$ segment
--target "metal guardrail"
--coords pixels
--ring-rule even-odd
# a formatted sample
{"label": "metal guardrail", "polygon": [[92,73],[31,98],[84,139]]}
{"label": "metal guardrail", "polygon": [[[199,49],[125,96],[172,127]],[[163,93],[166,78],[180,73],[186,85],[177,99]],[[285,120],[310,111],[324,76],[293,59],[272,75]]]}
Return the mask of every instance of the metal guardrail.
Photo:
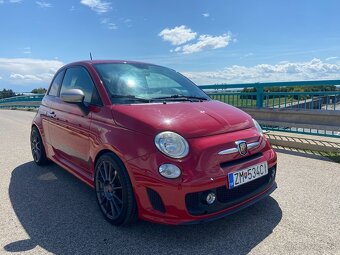
{"label": "metal guardrail", "polygon": [[[249,109],[274,109],[279,109],[272,118],[282,115],[290,110],[296,110],[291,114],[285,114],[286,118],[285,121],[274,119],[259,120],[263,127],[269,130],[278,130],[288,132],[311,134],[335,137],[340,137],[340,132],[327,124],[334,123],[333,119],[339,116],[331,116],[330,111],[336,112],[340,111],[340,91],[323,91],[301,92],[268,92],[267,88],[277,87],[308,86],[321,86],[340,85],[340,80],[326,80],[324,81],[309,81],[287,82],[261,83],[235,84],[209,85],[198,86],[207,92],[212,99],[218,100],[243,109],[249,112]],[[44,95],[42,94],[36,94],[38,95],[21,96],[3,99],[0,99],[0,108],[38,108]],[[302,122],[307,115],[301,112],[307,110],[311,112],[309,116],[314,122]],[[326,111],[328,117],[321,122],[314,116],[321,115],[325,115]],[[242,88],[255,88],[257,92],[242,92]],[[230,91],[231,88],[238,91]]]}
{"label": "metal guardrail", "polygon": [[[287,132],[299,133],[326,136],[335,137],[340,137],[340,130],[334,127],[335,119],[339,119],[340,105],[340,90],[334,91],[290,92],[270,92],[268,88],[285,88],[295,86],[301,86],[305,87],[312,86],[321,86],[340,85],[340,80],[328,80],[324,81],[312,81],[290,82],[237,84],[209,85],[198,86],[207,92],[212,99],[218,100],[232,105],[241,108],[252,115],[257,115],[253,118],[258,118],[261,125],[268,130],[277,130]],[[257,92],[242,92],[243,88],[255,88]],[[272,110],[271,114],[266,110]],[[232,89],[239,91],[230,91]],[[253,108],[256,112],[252,111]]]}
{"label": "metal guardrail", "polygon": [[[326,103],[319,103],[320,106],[324,104],[326,105],[326,109],[332,109],[327,107],[330,105],[337,106],[340,102],[340,91],[294,92],[265,92],[265,88],[275,88],[300,86],[304,87],[313,86],[329,86],[340,85],[340,80],[327,80],[323,81],[312,81],[290,82],[259,83],[237,84],[206,85],[198,86],[207,92],[211,98],[228,103],[237,107],[278,108],[286,108],[287,106],[300,105],[294,108],[315,109],[312,107],[308,107],[310,99],[315,100],[323,97]],[[257,92],[244,92],[240,91],[234,92],[226,91],[226,89],[236,89],[240,90],[245,88],[255,88]]]}
{"label": "metal guardrail", "polygon": [[244,112],[245,111],[258,121],[263,128],[269,130],[283,131],[285,132],[309,134],[322,136],[339,137],[340,139],[340,111],[311,110],[297,109],[287,109],[251,108],[243,108]]}
{"label": "metal guardrail", "polygon": [[213,99],[221,101],[232,105],[237,107],[252,108],[278,108],[311,109],[339,110],[340,110],[340,91],[327,92],[325,91],[323,92],[263,92],[261,101],[257,99],[258,97],[257,93],[253,92],[232,92],[214,93],[208,92],[209,96]]}
{"label": "metal guardrail", "polygon": [[44,94],[35,94],[37,95],[19,96],[2,99],[0,99],[0,109],[17,109],[15,108],[24,109],[35,109],[39,107],[44,96]]}

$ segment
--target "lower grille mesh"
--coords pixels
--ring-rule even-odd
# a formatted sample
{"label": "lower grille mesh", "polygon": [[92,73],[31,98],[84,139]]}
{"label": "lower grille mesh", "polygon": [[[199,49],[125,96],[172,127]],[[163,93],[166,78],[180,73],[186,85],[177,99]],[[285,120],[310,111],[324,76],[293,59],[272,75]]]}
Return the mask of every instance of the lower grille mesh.
{"label": "lower grille mesh", "polygon": [[151,204],[153,208],[154,209],[160,212],[165,213],[166,211],[163,202],[161,198],[157,192],[149,188],[147,188],[147,193]]}
{"label": "lower grille mesh", "polygon": [[187,209],[190,214],[195,215],[202,215],[219,211],[227,208],[231,206],[239,203],[257,194],[264,190],[272,184],[275,178],[276,167],[268,168],[268,174],[260,178],[232,189],[227,189],[226,185],[209,190],[215,192],[217,200],[211,205],[206,204],[202,198],[203,194],[209,191],[205,190],[200,192],[191,193],[187,194],[185,200]]}

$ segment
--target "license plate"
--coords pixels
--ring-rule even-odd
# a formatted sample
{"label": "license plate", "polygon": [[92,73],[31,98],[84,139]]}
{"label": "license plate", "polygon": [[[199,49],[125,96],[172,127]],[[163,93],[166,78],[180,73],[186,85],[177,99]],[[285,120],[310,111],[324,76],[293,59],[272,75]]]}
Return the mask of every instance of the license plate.
{"label": "license plate", "polygon": [[268,174],[268,167],[267,162],[262,162],[262,163],[254,165],[244,169],[236,171],[228,174],[229,188],[230,189],[244,184],[250,182],[263,176]]}

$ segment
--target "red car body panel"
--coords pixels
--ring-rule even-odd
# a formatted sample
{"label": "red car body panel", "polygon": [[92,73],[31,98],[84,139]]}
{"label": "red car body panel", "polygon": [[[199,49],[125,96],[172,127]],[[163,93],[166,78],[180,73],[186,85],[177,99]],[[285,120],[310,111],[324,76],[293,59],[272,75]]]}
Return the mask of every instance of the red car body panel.
{"label": "red car body panel", "polygon": [[[112,106],[113,117],[119,126],[125,127],[145,133],[153,135],[164,130],[174,131],[186,138],[209,136],[249,128],[253,125],[252,118],[240,110],[236,108],[218,101],[210,101],[197,104],[188,102],[184,102],[168,104],[156,104],[122,105]],[[204,119],[204,125],[201,124]]]}
{"label": "red car body panel", "polygon": [[[82,180],[90,186],[94,188],[94,172],[96,160],[101,153],[108,151],[115,153],[122,161],[128,172],[135,194],[139,218],[155,222],[169,224],[183,224],[208,219],[234,211],[267,195],[275,187],[275,181],[259,192],[231,206],[218,211],[202,215],[193,215],[188,212],[185,198],[188,193],[198,192],[224,186],[228,187],[228,173],[251,166],[264,161],[268,162],[268,168],[276,166],[276,154],[272,149],[265,135],[260,135],[254,125],[250,116],[237,108],[217,101],[193,102],[181,102],[120,105],[113,105],[93,65],[102,61],[89,61],[74,63],[67,66],[81,65],[88,70],[103,102],[103,106],[90,105],[86,115],[79,106],[63,102],[59,97],[45,96],[33,123],[39,129],[46,151],[48,158],[64,168]],[[173,159],[161,153],[156,147],[154,141],[154,136],[163,131],[174,131],[187,139],[191,151],[184,159]],[[243,156],[238,153],[223,155],[217,155],[220,151],[233,147],[236,140],[243,140],[249,143],[257,142],[261,144],[247,153],[248,160],[242,161]],[[167,179],[161,176],[158,171],[159,166],[165,163],[174,163],[182,170],[182,175],[176,179]],[[164,213],[154,209],[147,194],[147,187],[158,193],[164,203],[165,209]],[[52,110],[56,118],[49,118],[47,112]],[[223,166],[229,162],[239,162],[238,164]],[[109,64],[113,61],[104,61]]]}

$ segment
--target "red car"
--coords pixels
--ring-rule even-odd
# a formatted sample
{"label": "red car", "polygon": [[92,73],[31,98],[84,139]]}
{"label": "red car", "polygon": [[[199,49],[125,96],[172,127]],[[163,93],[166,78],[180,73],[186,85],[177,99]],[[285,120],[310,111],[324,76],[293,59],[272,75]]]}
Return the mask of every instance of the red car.
{"label": "red car", "polygon": [[246,207],[269,195],[276,187],[275,181],[277,158],[259,124],[247,114],[240,110],[224,103],[212,100],[192,82],[174,70],[151,64],[122,61],[83,61],[64,66],[56,73],[32,124],[31,147],[34,160],[39,166],[51,160],[95,189],[99,206],[106,219],[114,225],[122,225],[130,223],[138,218],[158,223],[173,224],[189,224],[203,222],[223,217]]}

